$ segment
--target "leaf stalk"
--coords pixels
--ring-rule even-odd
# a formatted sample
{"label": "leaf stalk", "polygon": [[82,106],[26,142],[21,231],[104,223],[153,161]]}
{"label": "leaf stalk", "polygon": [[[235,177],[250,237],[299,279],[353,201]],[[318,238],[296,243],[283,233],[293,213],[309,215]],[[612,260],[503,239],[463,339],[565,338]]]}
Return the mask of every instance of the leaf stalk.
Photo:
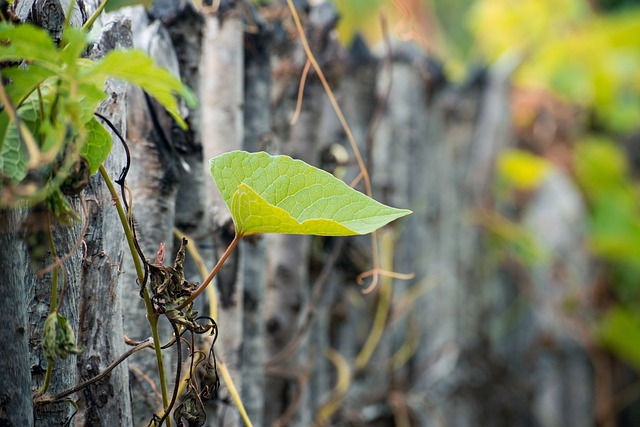
{"label": "leaf stalk", "polygon": [[176,309],[181,310],[189,304],[199,296],[207,287],[220,270],[222,266],[236,247],[240,241],[244,236],[236,233],[232,241],[216,264],[207,277],[203,282],[183,303],[176,307]]}

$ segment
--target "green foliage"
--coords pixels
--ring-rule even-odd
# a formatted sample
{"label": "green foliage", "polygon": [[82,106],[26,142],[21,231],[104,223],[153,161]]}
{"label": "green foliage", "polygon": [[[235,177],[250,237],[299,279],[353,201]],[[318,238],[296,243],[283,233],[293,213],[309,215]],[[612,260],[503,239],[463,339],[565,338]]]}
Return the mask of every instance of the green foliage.
{"label": "green foliage", "polygon": [[346,235],[367,234],[402,216],[408,215],[412,211],[388,207],[351,188],[330,174],[287,156],[271,156],[266,153],[252,153],[232,151],[210,159],[211,173],[221,194],[231,213],[239,235],[266,233],[331,235]]}
{"label": "green foliage", "polygon": [[[573,171],[588,203],[588,244],[591,254],[598,262],[597,279],[607,284],[612,297],[609,311],[600,319],[595,315],[595,328],[603,346],[640,369],[640,320],[635,313],[640,290],[640,208],[638,204],[639,188],[628,169],[626,156],[622,148],[612,140],[588,133],[595,128],[610,135],[625,134],[637,129],[640,123],[640,79],[637,71],[640,67],[640,6],[623,1],[597,2],[610,5],[604,8],[579,0],[524,0],[516,3],[506,0],[477,0],[468,21],[476,40],[478,51],[492,62],[506,55],[516,55],[523,60],[515,76],[516,84],[552,93],[563,101],[586,111],[593,120],[583,123],[575,121],[576,135],[560,135],[558,139],[579,139],[574,151]],[[527,168],[503,168],[512,171],[511,177]],[[623,11],[617,6],[627,3]],[[567,118],[551,118],[560,122]],[[617,11],[605,14],[604,9]]]}
{"label": "green foliage", "polygon": [[0,27],[0,61],[10,65],[1,70],[7,82],[6,93],[21,122],[20,128],[13,120],[10,108],[5,108],[0,114],[0,173],[5,187],[20,186],[30,173],[43,177],[45,181],[27,192],[20,190],[6,192],[0,204],[6,206],[15,203],[15,194],[25,195],[35,203],[51,196],[65,180],[78,155],[88,162],[91,175],[95,173],[111,150],[111,136],[94,117],[95,110],[105,97],[104,86],[107,78],[118,78],[137,85],[159,101],[182,127],[187,128],[181,116],[176,95],[180,96],[190,105],[195,105],[195,97],[181,82],[165,69],[158,67],[141,51],[112,51],[99,61],[91,61],[82,57],[89,43],[87,32],[77,28],[65,28],[60,47],[56,47],[46,31],[28,24],[16,26],[3,22]]}
{"label": "green foliage", "polygon": [[586,192],[587,197],[591,200],[606,199],[612,192],[625,194],[633,191],[627,168],[627,162],[622,149],[611,140],[604,137],[589,137],[576,146],[574,154],[574,166],[577,179]]}
{"label": "green foliage", "polygon": [[179,95],[186,101],[189,106],[195,106],[196,102],[195,95],[175,77],[165,69],[155,66],[152,60],[143,51],[135,50],[133,51],[113,51],[107,54],[101,61],[97,62],[89,72],[103,78],[112,77],[118,78],[139,86],[163,105],[172,116],[183,128],[187,127],[180,113],[175,93]]}
{"label": "green foliage", "polygon": [[594,254],[608,262],[613,287],[622,302],[632,301],[640,294],[640,267],[636,264],[640,256],[640,206],[636,203],[640,194],[627,169],[627,165],[621,148],[612,142],[603,138],[590,138],[577,146],[574,156],[576,178],[583,189],[590,205],[589,229],[589,245]]}
{"label": "green foliage", "polygon": [[640,370],[640,340],[636,339],[640,336],[640,317],[633,311],[621,307],[617,307],[610,310],[599,325],[596,331],[597,335],[603,343],[629,363]]}
{"label": "green foliage", "polygon": [[497,167],[500,177],[512,186],[519,189],[528,190],[534,189],[539,185],[550,170],[549,162],[542,158],[522,150],[510,149],[502,152],[497,161]]}
{"label": "green foliage", "polygon": [[4,142],[0,149],[0,170],[3,176],[14,181],[22,181],[26,176],[27,154],[20,148],[20,140],[16,124],[11,121],[5,129]]}
{"label": "green foliage", "polygon": [[589,10],[587,3],[579,0],[527,0],[515,3],[505,0],[482,0],[477,2],[470,19],[470,23],[482,53],[492,61],[509,52],[523,55],[524,61],[517,74],[518,84],[548,88],[571,102],[595,111],[599,121],[610,130],[628,132],[640,122],[640,82],[637,71],[640,65],[640,7],[630,8],[620,13],[604,15],[595,14]]}
{"label": "green foliage", "polygon": [[371,31],[371,27],[379,27],[379,12],[381,6],[386,0],[356,0],[344,1],[334,0],[335,5],[341,18],[337,28],[339,36],[342,42],[349,45],[357,32],[366,32]]}
{"label": "green foliage", "polygon": [[526,266],[536,266],[549,261],[549,254],[541,248],[537,241],[535,236],[523,225],[497,215],[484,218],[480,218],[480,222],[489,232],[487,236],[487,243],[492,252],[487,254],[491,258],[503,260],[507,254]]}
{"label": "green foliage", "polygon": [[99,123],[97,119],[93,118],[85,124],[88,134],[86,142],[80,151],[80,155],[88,161],[91,175],[97,172],[98,168],[106,159],[111,149],[112,143],[111,135],[107,132],[103,126]]}

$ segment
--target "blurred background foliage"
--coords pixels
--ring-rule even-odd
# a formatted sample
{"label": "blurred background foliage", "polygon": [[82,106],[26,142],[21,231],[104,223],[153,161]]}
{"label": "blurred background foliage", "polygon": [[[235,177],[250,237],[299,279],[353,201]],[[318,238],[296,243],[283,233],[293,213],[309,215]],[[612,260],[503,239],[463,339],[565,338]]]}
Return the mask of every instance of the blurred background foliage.
{"label": "blurred background foliage", "polygon": [[[451,80],[462,82],[472,70],[507,59],[516,59],[520,65],[514,74],[511,107],[517,147],[504,152],[497,162],[496,197],[513,203],[535,190],[551,170],[557,169],[567,174],[581,190],[588,213],[587,245],[593,260],[593,283],[588,284],[596,302],[583,309],[590,324],[584,325],[599,344],[640,370],[640,100],[640,0],[415,0],[333,0],[342,15],[338,30],[341,41],[348,46],[359,33],[374,48],[383,44],[381,16],[387,21],[390,35],[395,40],[412,41],[443,63]],[[502,217],[481,215],[481,220],[490,231],[490,241],[525,264],[534,263],[545,257],[536,249],[522,224]]]}

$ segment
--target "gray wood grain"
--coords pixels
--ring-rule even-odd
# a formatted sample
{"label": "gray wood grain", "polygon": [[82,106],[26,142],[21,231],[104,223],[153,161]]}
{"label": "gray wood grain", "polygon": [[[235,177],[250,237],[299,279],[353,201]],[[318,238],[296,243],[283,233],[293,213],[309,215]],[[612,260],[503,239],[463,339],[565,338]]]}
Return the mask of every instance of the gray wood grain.
{"label": "gray wood grain", "polygon": [[0,332],[0,338],[4,344],[0,348],[0,368],[3,373],[0,378],[0,424],[10,426],[33,425],[33,404],[31,396],[31,378],[29,360],[27,305],[24,272],[29,268],[26,247],[21,227],[25,212],[18,209],[13,210],[1,210],[0,215],[2,226],[0,230],[0,304],[0,321],[3,326]]}
{"label": "gray wood grain", "polygon": [[[80,324],[78,332],[78,342],[84,349],[77,362],[78,378],[83,381],[94,377],[125,352],[122,304],[122,296],[125,287],[135,287],[135,283],[122,281],[122,266],[125,244],[125,236],[110,194],[102,177],[96,173],[83,193],[89,212],[89,227],[85,239],[80,306]],[[128,370],[126,361],[97,383],[82,390],[81,410],[75,421],[75,425],[95,426],[132,425]],[[97,58],[112,49],[132,47],[131,29],[128,21],[121,17],[115,17],[104,23],[102,34],[92,52],[92,57]],[[98,107],[98,112],[112,122],[122,137],[126,134],[126,86],[123,82],[109,81],[105,89],[109,97]],[[125,152],[119,139],[109,127],[105,125],[112,137],[113,148],[104,165],[110,176],[115,179],[119,176],[126,161]]]}

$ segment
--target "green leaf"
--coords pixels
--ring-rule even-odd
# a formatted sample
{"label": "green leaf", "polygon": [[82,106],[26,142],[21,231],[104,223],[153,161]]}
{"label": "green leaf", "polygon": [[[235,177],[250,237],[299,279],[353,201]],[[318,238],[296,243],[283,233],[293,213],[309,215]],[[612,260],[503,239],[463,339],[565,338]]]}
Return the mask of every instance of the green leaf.
{"label": "green leaf", "polygon": [[79,84],[79,93],[77,97],[73,98],[69,97],[65,99],[65,108],[72,107],[78,112],[78,121],[74,124],[78,127],[94,118],[94,113],[99,105],[107,96],[104,90],[104,85],[103,83],[99,86],[92,82],[84,82]]}
{"label": "green leaf", "polygon": [[111,134],[94,118],[88,122],[85,126],[88,133],[86,142],[80,151],[80,155],[86,159],[89,163],[90,173],[92,175],[97,172],[98,168],[106,159],[111,150],[112,142]]}
{"label": "green leaf", "polygon": [[86,32],[79,28],[70,27],[66,27],[63,34],[62,41],[64,45],[64,49],[62,51],[62,60],[69,66],[75,67],[77,59],[81,56],[88,43],[88,37]]}
{"label": "green leaf", "polygon": [[11,84],[6,86],[7,93],[14,103],[18,107],[36,89],[37,85],[42,83],[48,78],[56,74],[50,70],[42,67],[35,64],[31,64],[26,67],[15,67],[2,70],[3,76],[11,80]]}
{"label": "green leaf", "polygon": [[628,161],[622,147],[613,141],[602,137],[590,137],[576,145],[574,153],[573,162],[577,179],[590,199],[602,198],[608,199],[612,191],[631,192],[631,183],[628,170]]}
{"label": "green leaf", "polygon": [[183,128],[187,127],[180,113],[175,93],[179,95],[186,101],[189,106],[195,106],[196,102],[195,95],[178,79],[167,70],[154,64],[153,60],[140,50],[132,50],[130,51],[113,51],[109,53],[99,62],[85,71],[89,75],[99,75],[105,78],[110,77],[118,78],[137,85],[158,101]]}
{"label": "green leaf", "polygon": [[70,225],[80,218],[79,217],[65,196],[59,188],[52,188],[45,201],[47,207],[57,222],[63,225]]}
{"label": "green leaf", "polygon": [[550,163],[543,158],[522,150],[511,149],[503,151],[498,158],[497,163],[498,172],[502,178],[519,189],[526,190],[532,190],[539,186],[547,175],[550,169]]}
{"label": "green leaf", "polygon": [[412,211],[386,206],[353,189],[329,173],[287,156],[271,156],[266,153],[249,153],[241,151],[232,151],[210,159],[211,173],[222,196],[230,211],[236,227],[236,232],[241,235],[266,233],[332,235],[346,235],[367,234],[398,218],[408,215]]}
{"label": "green leaf", "polygon": [[29,24],[24,24],[16,26],[9,23],[0,23],[0,61],[21,61],[25,60],[38,61],[42,64],[46,64],[48,68],[59,70],[62,64],[60,58],[60,53],[56,48],[50,36],[47,31]]}
{"label": "green leaf", "polygon": [[10,122],[5,133],[4,142],[0,151],[0,175],[8,178],[14,181],[18,182],[26,177],[27,163],[26,155],[22,150],[17,128],[14,122]]}
{"label": "green leaf", "polygon": [[141,5],[145,7],[145,9],[149,9],[153,3],[153,0],[110,0],[107,4],[105,8],[105,12],[111,12],[125,7]]}
{"label": "green leaf", "polygon": [[636,313],[619,306],[610,310],[598,326],[597,331],[597,335],[603,344],[619,356],[640,370],[640,319]]}

